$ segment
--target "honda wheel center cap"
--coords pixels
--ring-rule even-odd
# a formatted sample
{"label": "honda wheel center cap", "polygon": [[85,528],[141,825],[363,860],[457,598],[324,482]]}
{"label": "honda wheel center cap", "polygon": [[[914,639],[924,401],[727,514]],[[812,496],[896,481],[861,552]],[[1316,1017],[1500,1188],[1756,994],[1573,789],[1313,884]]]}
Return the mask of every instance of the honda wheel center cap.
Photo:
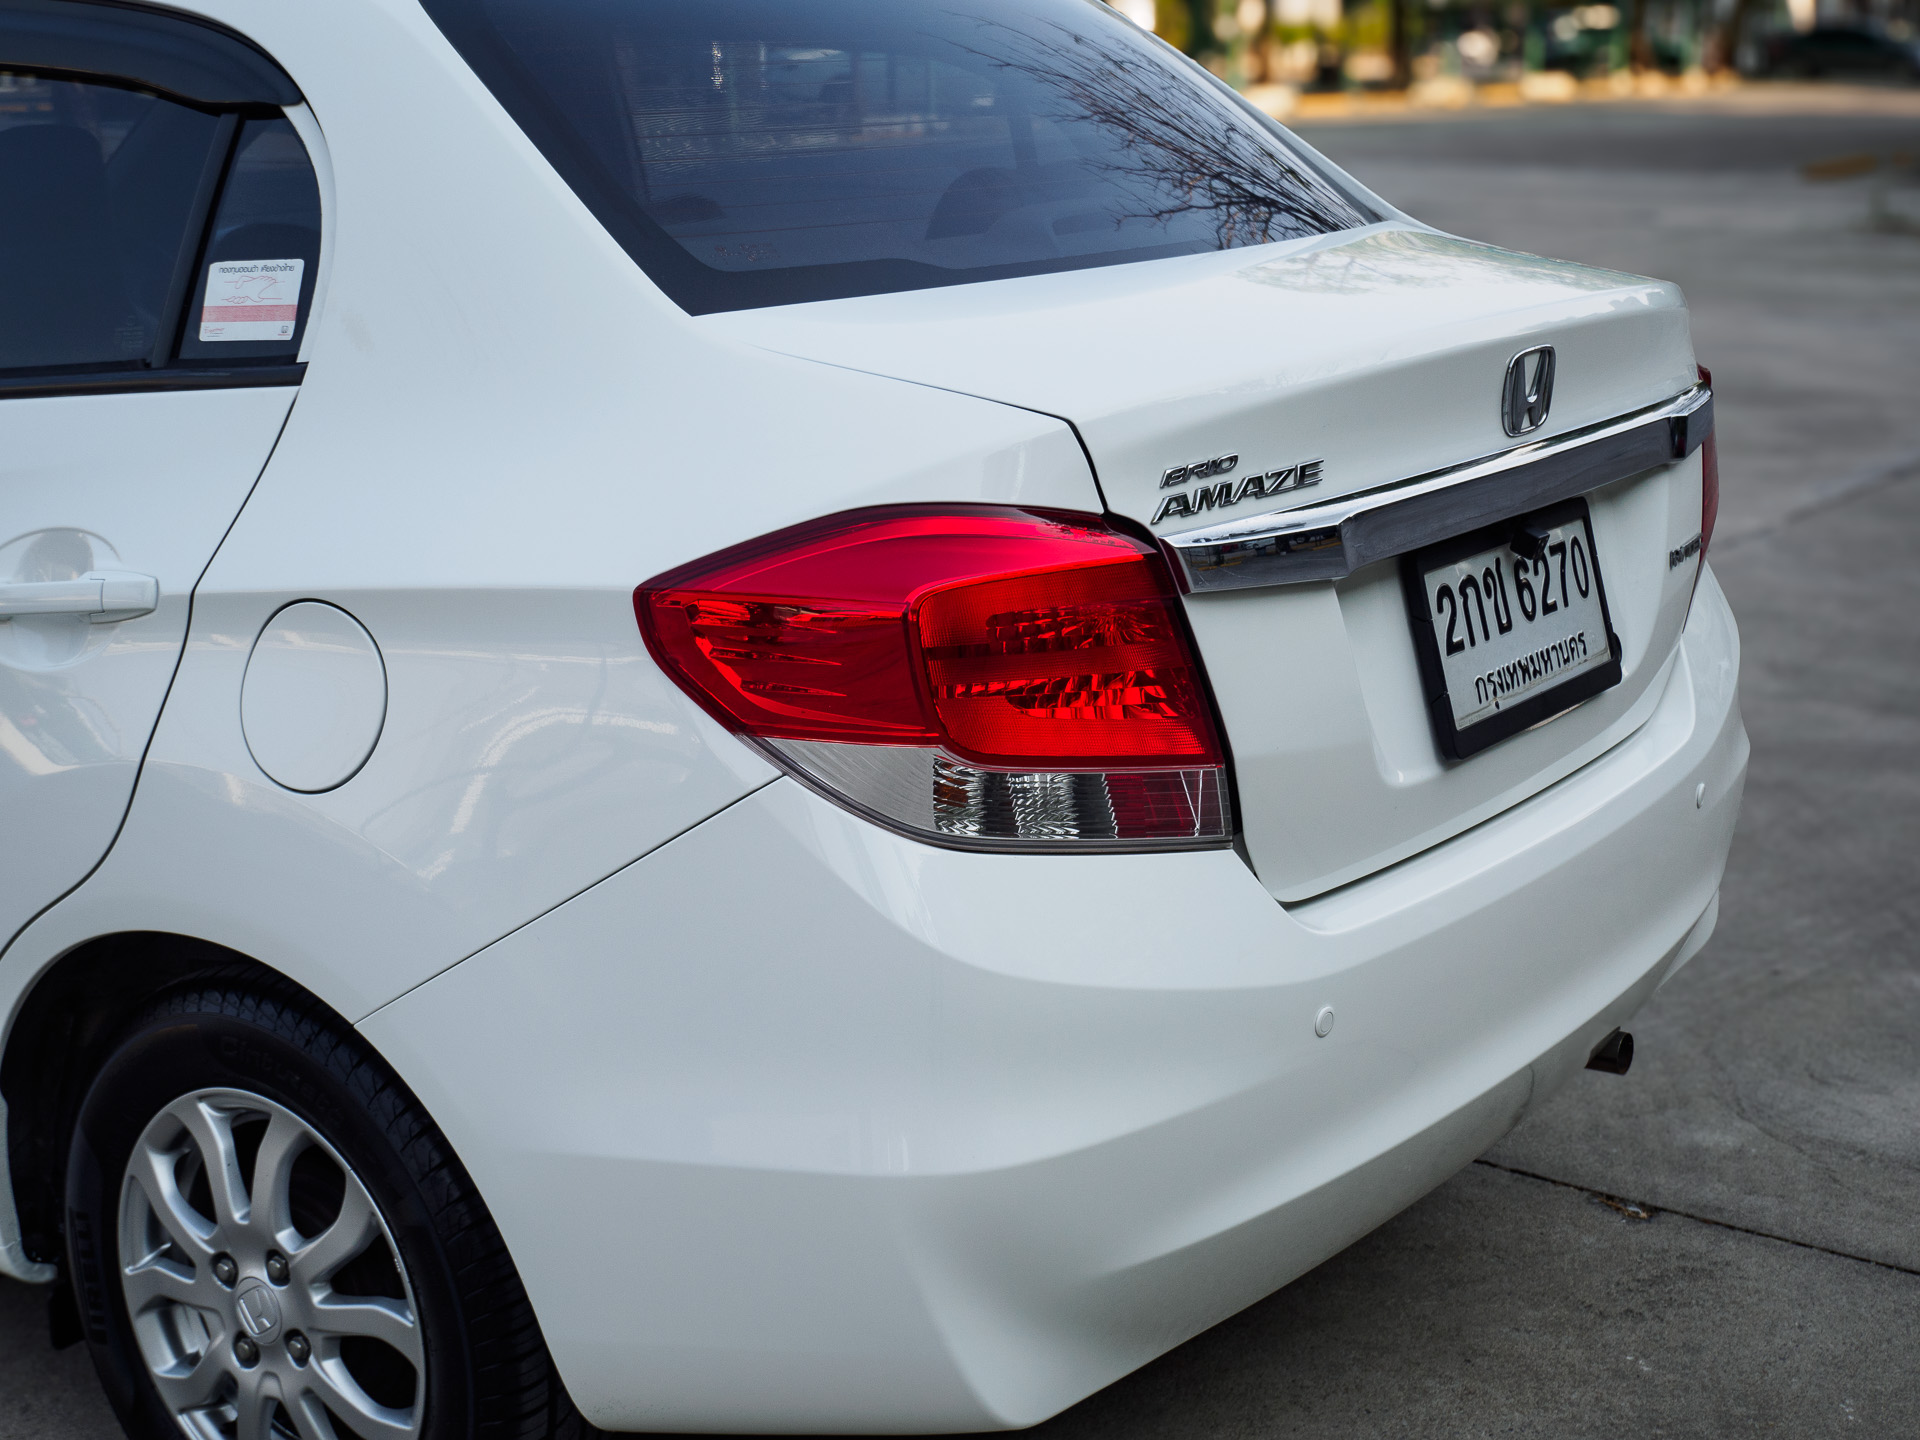
{"label": "honda wheel center cap", "polygon": [[239,1320],[246,1333],[257,1342],[264,1344],[275,1338],[282,1322],[281,1308],[277,1297],[268,1285],[257,1279],[243,1284],[236,1293],[235,1302]]}

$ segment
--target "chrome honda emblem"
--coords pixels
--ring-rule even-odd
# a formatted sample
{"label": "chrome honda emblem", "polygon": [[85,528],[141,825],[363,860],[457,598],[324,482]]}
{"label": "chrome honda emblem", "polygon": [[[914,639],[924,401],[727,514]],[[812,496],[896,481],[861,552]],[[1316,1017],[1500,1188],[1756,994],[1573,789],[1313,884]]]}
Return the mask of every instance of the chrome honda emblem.
{"label": "chrome honda emblem", "polygon": [[264,1342],[271,1339],[280,1326],[282,1317],[279,1302],[271,1289],[261,1282],[253,1281],[242,1285],[236,1296],[235,1306],[240,1320],[247,1331],[255,1340]]}
{"label": "chrome honda emblem", "polygon": [[1520,436],[1538,429],[1545,423],[1551,404],[1555,371],[1555,352],[1552,346],[1542,346],[1522,352],[1514,357],[1507,368],[1503,390],[1501,411],[1504,429],[1510,436]]}

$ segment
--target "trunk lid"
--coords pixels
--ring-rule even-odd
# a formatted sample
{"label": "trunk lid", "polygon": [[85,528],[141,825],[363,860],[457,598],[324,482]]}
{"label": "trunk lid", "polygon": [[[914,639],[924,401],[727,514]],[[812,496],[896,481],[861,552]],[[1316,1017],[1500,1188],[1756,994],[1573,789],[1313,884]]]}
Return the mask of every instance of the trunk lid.
{"label": "trunk lid", "polygon": [[[1684,303],[1672,285],[1496,249],[1393,222],[1314,240],[1057,275],[708,316],[696,322],[780,352],[937,386],[1059,416],[1078,429],[1110,510],[1164,534],[1378,487],[1515,446],[1500,422],[1507,362],[1533,345],[1556,347],[1556,385],[1542,440],[1662,402],[1696,379]],[[1537,792],[1628,735],[1652,710],[1685,617],[1693,567],[1669,570],[1668,552],[1699,531],[1699,457],[1597,490],[1590,498],[1593,532],[1622,657],[1623,681],[1570,712],[1456,764],[1443,760],[1433,738],[1397,563],[1372,564],[1344,580],[1190,595],[1186,604],[1232,749],[1248,858],[1278,899],[1305,899],[1414,854]],[[1208,466],[1230,455],[1233,479],[1318,463],[1311,487],[1232,504]],[[1193,505],[1203,492],[1230,504],[1183,514],[1174,494]],[[1163,486],[1169,470],[1199,465],[1199,472]]]}

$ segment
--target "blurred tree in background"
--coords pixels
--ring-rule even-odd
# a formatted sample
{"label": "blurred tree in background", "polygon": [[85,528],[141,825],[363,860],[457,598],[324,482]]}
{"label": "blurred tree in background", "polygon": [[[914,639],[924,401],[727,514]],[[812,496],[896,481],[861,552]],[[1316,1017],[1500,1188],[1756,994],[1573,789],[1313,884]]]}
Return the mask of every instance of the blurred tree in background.
{"label": "blurred tree in background", "polygon": [[1415,0],[1385,0],[1390,10],[1388,32],[1388,56],[1391,68],[1391,85],[1397,89],[1405,89],[1412,83],[1412,37],[1409,11]]}
{"label": "blurred tree in background", "polygon": [[1107,0],[1128,15],[1236,84],[1256,86],[1278,83],[1306,89],[1518,82],[1530,74],[1557,72],[1578,80],[1618,75],[1726,70],[1757,61],[1766,35],[1820,25],[1875,26],[1901,39],[1920,35],[1920,0]]}
{"label": "blurred tree in background", "polygon": [[1249,82],[1258,84],[1269,83],[1277,77],[1273,74],[1273,46],[1276,17],[1274,0],[1253,0],[1252,6],[1242,3],[1239,8],[1242,13],[1251,9],[1254,21],[1247,43],[1246,75]]}
{"label": "blurred tree in background", "polygon": [[1204,61],[1218,55],[1222,49],[1217,31],[1217,22],[1220,6],[1219,0],[1184,0],[1187,16],[1187,34],[1186,53]]}

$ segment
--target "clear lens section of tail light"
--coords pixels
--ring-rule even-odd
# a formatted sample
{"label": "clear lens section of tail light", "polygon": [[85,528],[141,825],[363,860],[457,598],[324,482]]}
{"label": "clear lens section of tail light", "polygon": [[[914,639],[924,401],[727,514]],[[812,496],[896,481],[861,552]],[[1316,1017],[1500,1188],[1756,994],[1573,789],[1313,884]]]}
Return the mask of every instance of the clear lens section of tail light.
{"label": "clear lens section of tail light", "polygon": [[653,657],[706,710],[816,789],[874,819],[919,836],[971,847],[1068,850],[1222,844],[1232,833],[1224,760],[1205,687],[1165,564],[1151,547],[1085,516],[997,507],[900,507],[841,515],[751,542],[657,577],[635,591],[636,614]]}

